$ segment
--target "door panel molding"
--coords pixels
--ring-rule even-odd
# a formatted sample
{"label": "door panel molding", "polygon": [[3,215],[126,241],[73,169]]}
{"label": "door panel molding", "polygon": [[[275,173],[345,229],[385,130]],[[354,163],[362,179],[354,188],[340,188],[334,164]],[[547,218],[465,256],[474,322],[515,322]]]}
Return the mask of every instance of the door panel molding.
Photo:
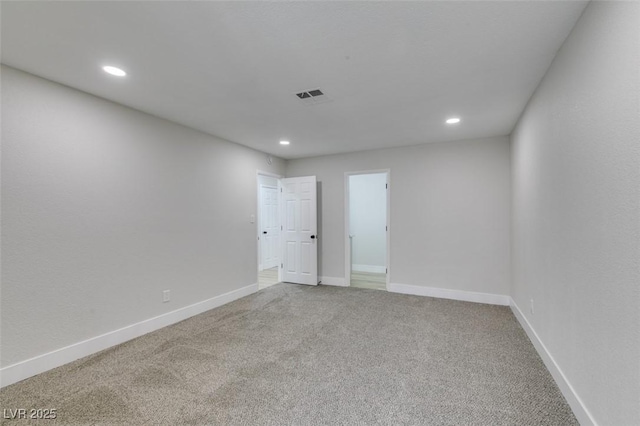
{"label": "door panel molding", "polygon": [[281,179],[282,215],[281,221],[282,225],[281,237],[282,243],[282,281],[286,282],[311,285],[318,285],[317,262],[317,192],[315,175],[305,177],[287,178]]}

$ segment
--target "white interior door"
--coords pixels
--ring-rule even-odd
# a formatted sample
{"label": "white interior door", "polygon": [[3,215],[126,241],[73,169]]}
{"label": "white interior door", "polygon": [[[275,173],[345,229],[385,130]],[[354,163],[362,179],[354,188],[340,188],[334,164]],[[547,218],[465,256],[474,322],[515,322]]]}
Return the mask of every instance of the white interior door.
{"label": "white interior door", "polygon": [[260,224],[261,260],[260,264],[263,269],[269,269],[278,266],[280,263],[279,257],[280,241],[280,228],[278,214],[278,191],[276,187],[261,185],[261,210]]}
{"label": "white interior door", "polygon": [[282,281],[293,283],[313,285],[318,285],[317,268],[317,216],[316,179],[315,175],[310,177],[287,178],[281,180],[282,190]]}

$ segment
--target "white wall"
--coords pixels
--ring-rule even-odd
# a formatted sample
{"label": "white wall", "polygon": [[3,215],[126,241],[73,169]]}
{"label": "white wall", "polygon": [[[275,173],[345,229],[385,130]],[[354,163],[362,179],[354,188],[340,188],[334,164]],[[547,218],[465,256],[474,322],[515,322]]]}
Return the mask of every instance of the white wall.
{"label": "white wall", "polygon": [[[284,174],[284,161],[274,158],[273,167],[267,164],[266,155],[7,67],[2,67],[2,317],[1,366],[6,366],[257,282],[256,225],[249,222],[250,214],[257,214],[256,169]],[[162,304],[163,289],[171,289],[171,302]]]}
{"label": "white wall", "polygon": [[384,272],[386,264],[386,230],[387,196],[385,186],[387,182],[386,173],[349,175],[349,198],[350,234],[354,236],[351,241],[351,262],[354,271],[375,272]]}
{"label": "white wall", "polygon": [[319,198],[319,276],[345,279],[344,232],[344,172],[390,169],[390,275],[391,283],[506,295],[510,289],[510,148],[507,136],[488,139],[431,144],[414,147],[378,150],[287,161],[287,177],[316,175],[320,183]]}
{"label": "white wall", "polygon": [[[574,28],[530,102],[512,136],[513,152],[513,276],[512,297],[595,421],[602,425],[640,425],[640,51],[640,2],[591,2]],[[534,299],[534,314],[529,309],[530,299]],[[587,415],[580,419],[586,424],[591,421]]]}

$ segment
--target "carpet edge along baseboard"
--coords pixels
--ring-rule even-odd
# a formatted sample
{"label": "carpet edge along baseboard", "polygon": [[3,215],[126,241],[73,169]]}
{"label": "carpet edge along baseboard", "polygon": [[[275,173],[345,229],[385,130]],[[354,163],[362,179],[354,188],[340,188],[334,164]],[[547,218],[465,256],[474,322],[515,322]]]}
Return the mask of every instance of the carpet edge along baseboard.
{"label": "carpet edge along baseboard", "polygon": [[133,324],[66,346],[2,368],[0,372],[0,388],[7,386],[44,372],[61,366],[81,358],[98,352],[176,323],[254,293],[258,291],[258,282],[226,293]]}

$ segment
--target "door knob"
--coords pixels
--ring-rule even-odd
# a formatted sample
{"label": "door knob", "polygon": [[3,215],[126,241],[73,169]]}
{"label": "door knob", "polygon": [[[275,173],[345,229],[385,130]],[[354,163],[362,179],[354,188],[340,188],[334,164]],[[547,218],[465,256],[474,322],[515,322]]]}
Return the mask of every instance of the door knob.
{"label": "door knob", "polygon": [[317,237],[315,235],[311,235],[310,237],[311,239],[315,239]]}
{"label": "door knob", "polygon": [[267,234],[267,231],[263,231],[263,234]]}

